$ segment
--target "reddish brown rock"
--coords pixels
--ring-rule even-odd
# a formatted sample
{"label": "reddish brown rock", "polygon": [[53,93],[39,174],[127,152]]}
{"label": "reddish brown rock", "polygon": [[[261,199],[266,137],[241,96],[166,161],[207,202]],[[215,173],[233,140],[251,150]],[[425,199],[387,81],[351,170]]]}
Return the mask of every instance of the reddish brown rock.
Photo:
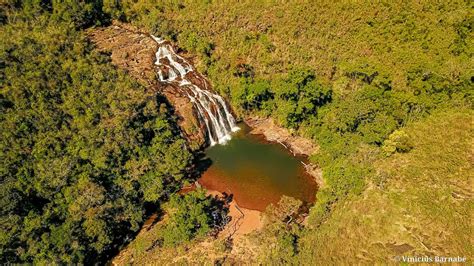
{"label": "reddish brown rock", "polygon": [[159,82],[157,76],[154,64],[155,60],[155,55],[158,45],[153,39],[150,34],[140,30],[130,25],[114,22],[111,26],[100,28],[96,28],[88,32],[88,36],[100,51],[111,52],[112,63],[128,73],[142,84],[147,87],[147,92],[151,94],[159,93],[165,96],[173,107],[175,113],[179,118],[178,123],[192,148],[199,148],[206,143],[204,132],[194,112],[192,104],[188,98],[180,93],[179,90],[171,85],[164,84]]}

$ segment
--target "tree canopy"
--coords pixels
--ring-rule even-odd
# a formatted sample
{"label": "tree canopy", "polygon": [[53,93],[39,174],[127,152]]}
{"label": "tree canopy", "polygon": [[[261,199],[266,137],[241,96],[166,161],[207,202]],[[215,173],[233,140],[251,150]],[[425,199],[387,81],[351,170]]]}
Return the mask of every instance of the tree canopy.
{"label": "tree canopy", "polygon": [[[113,67],[107,54],[98,53],[85,37],[84,30],[90,27],[106,25],[113,19],[134,24],[156,35],[168,38],[195,56],[196,67],[210,79],[215,90],[227,98],[240,118],[255,116],[271,117],[292,132],[312,139],[321,149],[309,159],[322,169],[325,186],[318,191],[316,203],[310,210],[306,228],[294,223],[287,224],[299,203],[286,198],[274,209],[273,222],[257,240],[265,246],[275,240],[277,245],[263,251],[259,262],[309,263],[327,258],[332,263],[353,259],[362,246],[374,252],[369,259],[384,262],[385,254],[399,252],[399,247],[387,237],[399,237],[400,229],[388,226],[392,221],[410,233],[409,250],[428,253],[424,242],[430,243],[433,250],[472,253],[472,248],[466,246],[472,227],[469,222],[472,200],[468,177],[473,172],[470,162],[473,96],[473,24],[472,5],[467,1],[418,1],[298,2],[246,1],[242,2],[210,1],[107,0],[101,1],[7,0],[0,3],[0,173],[1,208],[0,261],[4,263],[85,263],[102,261],[123,243],[125,236],[138,230],[143,221],[146,205],[164,206],[170,211],[168,223],[162,227],[159,236],[164,246],[173,247],[206,234],[212,226],[210,200],[200,192],[184,195],[176,195],[192,159],[167,103],[122,72]],[[421,224],[433,233],[430,237],[418,231]],[[430,188],[421,192],[419,184]],[[438,239],[431,238],[442,231]]]}
{"label": "tree canopy", "polygon": [[112,66],[108,55],[97,53],[83,35],[82,28],[101,22],[94,3],[70,1],[26,1],[22,3],[12,3],[13,8],[5,10],[8,23],[1,26],[0,49],[0,143],[1,219],[0,256],[2,262],[42,262],[71,263],[101,261],[130,233],[139,229],[145,213],[144,203],[156,204],[178,189],[191,157],[176,127],[175,119],[168,110],[166,103],[156,95],[146,92],[145,88]]}

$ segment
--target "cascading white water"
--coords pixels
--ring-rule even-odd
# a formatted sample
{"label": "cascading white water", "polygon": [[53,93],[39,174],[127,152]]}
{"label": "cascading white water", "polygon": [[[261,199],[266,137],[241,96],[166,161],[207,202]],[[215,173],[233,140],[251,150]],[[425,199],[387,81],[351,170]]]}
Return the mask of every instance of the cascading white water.
{"label": "cascading white water", "polygon": [[[158,68],[157,72],[161,82],[171,83],[181,90],[189,98],[198,114],[200,121],[206,129],[209,141],[211,146],[217,143],[223,144],[231,139],[231,133],[239,130],[236,124],[235,120],[226,103],[222,97],[213,93],[207,89],[207,81],[195,71],[191,64],[187,62],[184,58],[175,53],[173,47],[163,39],[151,36],[159,45],[156,55],[156,59],[155,64]],[[204,84],[204,88],[199,87],[194,81]]]}

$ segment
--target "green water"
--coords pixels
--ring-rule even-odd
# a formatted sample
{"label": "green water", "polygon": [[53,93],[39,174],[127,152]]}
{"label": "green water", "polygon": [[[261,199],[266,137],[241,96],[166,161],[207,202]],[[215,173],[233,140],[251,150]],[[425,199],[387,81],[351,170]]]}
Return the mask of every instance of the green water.
{"label": "green water", "polygon": [[266,142],[261,137],[249,134],[249,127],[241,123],[241,128],[226,145],[217,145],[210,148],[205,153],[212,163],[204,172],[199,181],[206,188],[231,194],[240,206],[251,209],[262,210],[271,203],[276,203],[282,195],[294,197],[306,202],[313,202],[317,187],[313,179],[305,173],[301,158],[295,157],[280,144]]}

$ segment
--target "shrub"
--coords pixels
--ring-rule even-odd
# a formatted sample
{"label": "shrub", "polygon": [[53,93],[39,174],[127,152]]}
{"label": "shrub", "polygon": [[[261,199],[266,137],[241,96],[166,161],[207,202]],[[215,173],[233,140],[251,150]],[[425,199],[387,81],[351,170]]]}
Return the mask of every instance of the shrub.
{"label": "shrub", "polygon": [[382,149],[387,156],[388,156],[396,152],[401,152],[401,153],[410,151],[412,147],[409,136],[408,135],[405,131],[401,130],[395,130],[384,142],[382,148]]}

